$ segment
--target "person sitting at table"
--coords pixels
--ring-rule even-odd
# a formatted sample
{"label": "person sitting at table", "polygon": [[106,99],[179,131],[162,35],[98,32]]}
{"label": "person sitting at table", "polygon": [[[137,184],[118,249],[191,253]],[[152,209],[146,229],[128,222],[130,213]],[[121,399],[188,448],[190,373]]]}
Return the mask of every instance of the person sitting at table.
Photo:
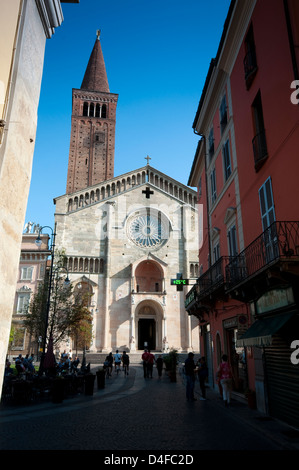
{"label": "person sitting at table", "polygon": [[34,372],[35,371],[34,364],[34,356],[32,353],[28,359],[28,369],[30,372]]}
{"label": "person sitting at table", "polygon": [[71,366],[71,371],[77,371],[78,369],[78,368],[80,361],[78,357],[74,357],[76,358],[72,361]]}
{"label": "person sitting at table", "polygon": [[16,368],[18,375],[24,372],[25,372],[25,368],[23,364],[23,359],[22,354],[18,354],[20,355],[16,358],[15,363]]}
{"label": "person sitting at table", "polygon": [[13,374],[13,369],[11,368],[11,364],[9,360],[7,358],[5,368],[5,376],[9,376]]}

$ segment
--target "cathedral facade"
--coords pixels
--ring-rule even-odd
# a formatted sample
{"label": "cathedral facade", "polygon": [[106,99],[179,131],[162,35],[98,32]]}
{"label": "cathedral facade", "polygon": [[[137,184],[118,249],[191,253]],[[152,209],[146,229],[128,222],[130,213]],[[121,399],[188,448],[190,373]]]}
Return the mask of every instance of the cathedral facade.
{"label": "cathedral facade", "polygon": [[150,165],[148,156],[142,168],[114,177],[114,151],[116,110],[118,95],[110,93],[99,36],[94,45],[80,89],[73,89],[73,102],[71,136],[66,193],[55,199],[56,248],[65,250],[68,274],[75,289],[82,289],[90,294],[90,308],[93,320],[93,339],[89,351],[104,352],[123,348],[131,352],[147,348],[161,352],[173,347],[181,351],[199,351],[199,329],[197,319],[188,315],[185,309],[185,292],[178,290],[171,282],[179,273],[184,277],[195,281],[198,276],[198,217],[196,192],[159,171]]}

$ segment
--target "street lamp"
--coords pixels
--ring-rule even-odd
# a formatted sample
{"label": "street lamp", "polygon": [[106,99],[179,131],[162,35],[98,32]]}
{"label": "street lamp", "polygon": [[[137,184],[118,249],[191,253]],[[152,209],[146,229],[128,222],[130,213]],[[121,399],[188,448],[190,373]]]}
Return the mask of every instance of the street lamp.
{"label": "street lamp", "polygon": [[39,248],[41,246],[42,242],[40,235],[44,228],[49,228],[52,233],[52,237],[50,250],[51,254],[51,262],[49,279],[49,283],[47,303],[46,312],[45,327],[43,339],[42,344],[42,353],[40,362],[40,366],[39,370],[42,371],[43,367],[43,363],[45,354],[46,344],[46,340],[48,325],[49,316],[50,302],[51,293],[52,285],[52,279],[54,259],[55,249],[56,227],[56,222],[53,230],[50,226],[44,226],[39,229],[38,235],[35,241],[36,244]]}
{"label": "street lamp", "polygon": [[62,269],[66,270],[67,276],[64,282],[65,286],[70,286],[70,281],[68,275],[68,271],[66,267],[62,266],[58,266],[57,268],[53,269],[54,264],[55,250],[56,226],[55,222],[54,230],[48,226],[40,227],[38,235],[35,241],[36,245],[40,247],[42,243],[41,236],[40,238],[41,232],[44,228],[49,228],[52,232],[52,240],[50,249],[51,257],[51,262],[49,278],[49,282],[47,302],[46,310],[45,327],[44,334],[42,342],[42,354],[40,364],[40,369],[39,367],[40,375],[43,371],[43,366],[45,354],[47,333],[49,321],[50,305],[51,296],[52,290],[53,284],[52,286],[54,276],[54,272],[57,272]]}

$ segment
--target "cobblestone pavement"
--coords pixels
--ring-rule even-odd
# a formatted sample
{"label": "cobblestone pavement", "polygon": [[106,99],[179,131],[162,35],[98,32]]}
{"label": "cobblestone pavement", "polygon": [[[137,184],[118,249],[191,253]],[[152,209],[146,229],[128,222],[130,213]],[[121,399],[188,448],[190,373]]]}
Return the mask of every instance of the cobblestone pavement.
{"label": "cobblestone pavement", "polygon": [[106,379],[105,389],[97,390],[96,383],[93,396],[83,396],[67,399],[61,404],[47,403],[23,406],[0,405],[0,450],[97,450],[127,452],[140,450],[163,451],[231,450],[259,450],[268,451],[288,449],[299,450],[299,440],[291,437],[286,432],[292,429],[275,420],[266,420],[256,411],[237,401],[233,401],[230,407],[226,409],[216,391],[207,390],[207,401],[200,401],[198,382],[196,386],[197,401],[188,402],[185,397],[185,388],[182,377],[178,374],[177,383],[171,383],[166,374],[159,380],[155,372],[153,379],[144,379],[141,365],[133,365],[128,376],[113,374],[112,379]]}

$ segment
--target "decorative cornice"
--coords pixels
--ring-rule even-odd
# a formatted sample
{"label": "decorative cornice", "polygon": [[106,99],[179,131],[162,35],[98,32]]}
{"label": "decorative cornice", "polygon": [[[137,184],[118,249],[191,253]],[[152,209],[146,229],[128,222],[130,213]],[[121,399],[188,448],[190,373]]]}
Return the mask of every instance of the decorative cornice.
{"label": "decorative cornice", "polygon": [[60,26],[64,20],[60,2],[60,0],[35,0],[42,24],[45,32],[46,38],[51,38],[55,28]]}
{"label": "decorative cornice", "polygon": [[77,89],[73,89],[73,97],[90,101],[109,102],[117,102],[119,94],[103,92],[99,91],[99,92],[84,90]]}

